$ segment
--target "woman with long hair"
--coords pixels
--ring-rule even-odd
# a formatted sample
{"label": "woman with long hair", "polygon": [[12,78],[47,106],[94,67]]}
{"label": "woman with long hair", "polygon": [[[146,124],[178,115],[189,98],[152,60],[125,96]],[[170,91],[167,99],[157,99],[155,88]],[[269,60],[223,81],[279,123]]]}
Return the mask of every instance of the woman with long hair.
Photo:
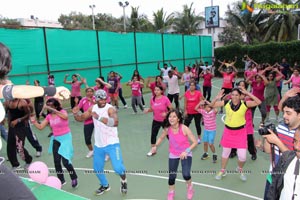
{"label": "woman with long hair", "polygon": [[54,164],[57,175],[63,185],[66,184],[62,167],[61,162],[62,162],[64,166],[67,170],[71,178],[71,185],[74,189],[78,186],[77,175],[71,161],[73,157],[73,153],[72,136],[68,120],[68,113],[62,107],[59,101],[55,98],[51,98],[46,101],[45,109],[47,109],[48,113],[45,119],[40,123],[37,122],[35,116],[32,116],[31,119],[32,124],[38,129],[41,130],[48,126],[49,124],[52,129],[53,135],[51,138],[50,143],[49,150],[53,152]]}

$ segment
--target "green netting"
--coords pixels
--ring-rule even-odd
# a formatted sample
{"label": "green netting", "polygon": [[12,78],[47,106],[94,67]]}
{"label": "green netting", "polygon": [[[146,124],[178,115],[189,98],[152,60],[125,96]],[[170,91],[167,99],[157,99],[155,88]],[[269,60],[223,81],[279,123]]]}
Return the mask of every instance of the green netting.
{"label": "green netting", "polygon": [[87,30],[84,31],[80,30],[73,30],[51,29],[47,29],[46,34],[47,39],[49,63],[51,63],[50,68],[51,71],[64,70],[78,70],[87,67],[98,66],[98,55],[96,34],[95,31],[91,31]]}
{"label": "green netting", "polygon": [[[45,64],[46,62],[46,57],[43,35],[43,29],[23,29],[19,30],[13,29],[8,29],[2,28],[0,31],[0,41],[11,49],[13,68],[9,75],[20,74],[29,74],[35,72],[47,72],[47,68]],[[33,70],[31,69],[35,66]]]}
{"label": "green netting", "polygon": [[[167,63],[171,62],[173,66],[177,67],[179,71],[183,71],[183,67],[198,60],[202,57],[206,61],[211,62],[212,51],[211,40],[211,36],[185,36],[173,34],[141,33],[125,33],[101,32],[89,30],[72,30],[37,28],[24,30],[20,30],[0,28],[0,41],[9,47],[13,56],[13,69],[10,75],[10,79],[16,84],[24,84],[27,79],[32,83],[36,79],[40,80],[41,84],[46,86],[48,73],[54,74],[56,85],[62,85],[65,73],[71,74],[78,73],[87,79],[89,85],[94,85],[94,79],[100,75],[106,77],[110,71],[116,71],[123,75],[123,82],[128,81],[131,77],[134,70],[138,69],[140,73],[143,77],[158,75],[157,62],[161,61],[161,67],[163,66],[163,62]],[[47,66],[45,39],[47,44],[49,67],[49,72]],[[97,45],[97,35],[98,33],[99,45]]]}
{"label": "green netting", "polygon": [[200,44],[201,52],[201,56],[204,61],[208,61],[211,65],[212,59],[212,40],[211,36],[201,36],[200,39],[201,46]]}

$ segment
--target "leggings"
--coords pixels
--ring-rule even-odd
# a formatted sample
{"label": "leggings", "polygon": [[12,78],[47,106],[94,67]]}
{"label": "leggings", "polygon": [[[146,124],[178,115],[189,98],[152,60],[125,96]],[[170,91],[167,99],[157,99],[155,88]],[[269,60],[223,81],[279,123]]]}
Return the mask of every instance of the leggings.
{"label": "leggings", "polygon": [[58,152],[60,145],[59,141],[53,140],[53,155],[55,168],[57,175],[57,176],[60,180],[62,184],[63,183],[65,182],[63,168],[62,170],[61,160],[64,166],[70,174],[71,180],[77,179],[77,175],[72,165],[73,164],[70,164],[68,160],[61,156]]}
{"label": "leggings", "polygon": [[152,145],[156,144],[156,141],[157,137],[160,127],[164,126],[163,125],[163,122],[161,122],[153,120],[152,124],[151,137],[151,143]]}
{"label": "leggings", "polygon": [[[170,185],[174,185],[177,175],[177,171],[180,159],[181,158],[169,158],[169,179],[168,184]],[[183,179],[187,181],[191,179],[191,176],[190,171],[191,173],[192,158],[191,156],[187,156],[187,159],[185,159],[181,160],[182,172]]]}
{"label": "leggings", "polygon": [[86,145],[90,145],[92,144],[91,142],[91,138],[93,133],[94,127],[94,123],[90,123],[92,124],[84,124],[84,136]]}
{"label": "leggings", "polygon": [[[237,152],[237,153],[239,161],[244,162],[246,161],[246,149],[239,149],[238,147]],[[230,152],[231,154],[231,150],[232,148],[223,147],[222,156],[222,158],[229,158]]]}
{"label": "leggings", "polygon": [[196,127],[197,135],[200,136],[201,134],[201,120],[202,116],[199,112],[198,114],[188,114],[185,120],[184,121],[184,125],[189,126],[193,118],[194,118],[195,125]]}

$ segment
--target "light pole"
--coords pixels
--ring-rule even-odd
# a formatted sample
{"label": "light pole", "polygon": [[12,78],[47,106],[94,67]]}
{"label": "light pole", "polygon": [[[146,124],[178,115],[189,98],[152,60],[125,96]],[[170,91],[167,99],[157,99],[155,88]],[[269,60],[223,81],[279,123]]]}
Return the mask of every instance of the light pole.
{"label": "light pole", "polygon": [[92,13],[92,18],[93,30],[95,30],[95,22],[94,9],[96,6],[94,5],[89,5],[90,9],[91,7]]}
{"label": "light pole", "polygon": [[126,28],[125,17],[125,9],[129,4],[129,2],[127,1],[125,1],[124,4],[121,2],[119,2],[119,4],[122,8],[123,6],[123,20],[124,32],[126,32]]}

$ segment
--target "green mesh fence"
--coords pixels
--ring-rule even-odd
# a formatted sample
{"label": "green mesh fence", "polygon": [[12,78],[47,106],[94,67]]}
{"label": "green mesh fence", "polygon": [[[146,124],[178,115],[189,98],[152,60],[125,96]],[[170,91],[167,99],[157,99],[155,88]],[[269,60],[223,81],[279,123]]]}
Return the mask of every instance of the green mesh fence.
{"label": "green mesh fence", "polygon": [[47,77],[49,73],[54,75],[56,85],[62,85],[65,74],[71,75],[77,73],[83,77],[87,78],[89,85],[94,85],[94,79],[101,75],[106,78],[109,71],[116,71],[123,76],[122,82],[127,82],[131,77],[134,70],[138,69],[140,73],[143,77],[154,76],[158,74],[157,65],[159,60],[161,68],[164,63],[170,63],[178,68],[179,71],[183,71],[184,66],[201,59],[211,62],[212,50],[211,36],[186,36],[174,34],[142,33],[118,33],[102,31],[84,30],[71,30],[43,28],[23,29],[12,29],[0,28],[0,41],[10,48],[13,58],[13,69],[10,75],[10,79],[16,84],[24,84],[27,79],[32,84],[35,79],[40,80],[41,85],[47,85]]}

